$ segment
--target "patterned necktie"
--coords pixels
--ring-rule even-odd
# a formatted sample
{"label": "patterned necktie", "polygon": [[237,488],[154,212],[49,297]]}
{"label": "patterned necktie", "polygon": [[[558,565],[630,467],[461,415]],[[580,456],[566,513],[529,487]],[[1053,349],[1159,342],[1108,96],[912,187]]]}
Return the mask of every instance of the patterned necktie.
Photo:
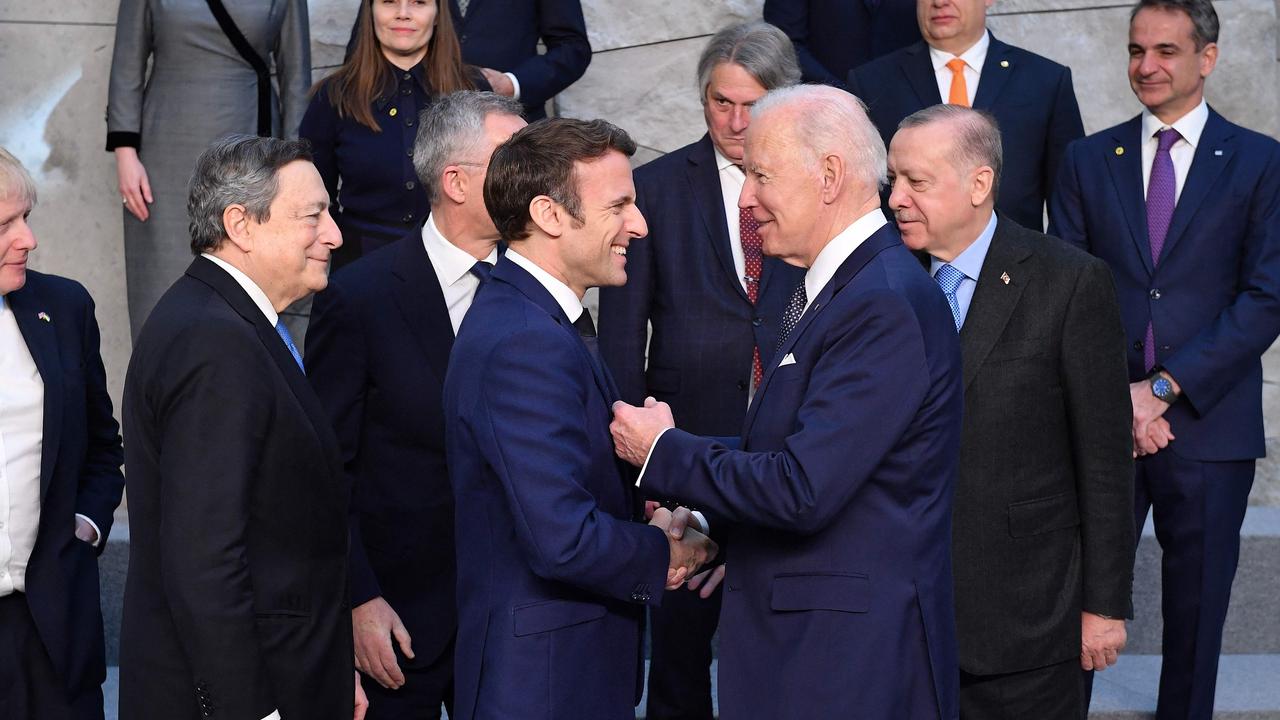
{"label": "patterned necktie", "polygon": [[933,277],[943,291],[950,307],[957,332],[960,332],[962,325],[961,312],[956,292],[966,276],[963,272],[948,264],[941,264]]}
{"label": "patterned necktie", "polygon": [[[739,208],[740,234],[740,242],[744,257],[744,271],[748,298],[753,305],[757,304],[762,270],[762,241],[758,232],[759,225],[748,208]],[[753,346],[752,377],[752,385],[758,388],[762,380],[763,370],[758,346]]]}
{"label": "patterned necktie", "polygon": [[964,75],[965,61],[957,57],[946,63],[946,67],[952,71],[952,78],[949,93],[948,103],[968,107],[970,103],[968,97],[967,83]]}
{"label": "patterned necktie", "polygon": [[[1176,176],[1170,152],[1171,148],[1181,137],[1176,129],[1166,128],[1156,132],[1157,146],[1148,181],[1146,204],[1148,236],[1153,266],[1158,265],[1176,203]],[[1143,346],[1145,367],[1149,372],[1156,365],[1153,323],[1149,321]]]}
{"label": "patterned necktie", "polygon": [[797,286],[790,299],[782,318],[778,343],[778,349],[782,348],[801,317],[807,304],[807,297],[805,284],[802,280]]}
{"label": "patterned necktie", "polygon": [[305,375],[305,369],[302,356],[296,346],[286,325],[282,320],[278,320],[275,326],[275,330],[282,340],[300,369]]}

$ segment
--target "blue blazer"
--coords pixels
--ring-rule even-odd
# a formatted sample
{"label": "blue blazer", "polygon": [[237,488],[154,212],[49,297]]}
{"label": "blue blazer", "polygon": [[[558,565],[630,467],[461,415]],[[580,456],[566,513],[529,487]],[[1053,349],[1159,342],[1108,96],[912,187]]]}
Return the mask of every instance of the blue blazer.
{"label": "blue blazer", "polygon": [[331,420],[340,445],[345,472],[352,484],[350,571],[353,607],[380,596],[394,608],[411,634],[415,656],[407,665],[426,668],[450,647],[456,623],[455,597],[454,512],[446,462],[442,388],[454,335],[444,297],[419,233],[415,232],[335,273],[327,289],[316,296],[306,339],[307,376]]}
{"label": "blue blazer", "polygon": [[641,510],[631,477],[616,458],[608,427],[617,392],[604,366],[595,361],[552,295],[521,267],[503,257],[471,306],[454,344],[444,390],[446,433],[457,515],[458,587],[458,633],[455,658],[455,716],[461,720],[497,718],[631,720],[640,694],[640,639],[644,605],[660,603],[669,560],[668,542],[662,531],[635,521]]}
{"label": "blue blazer", "polygon": [[782,29],[793,42],[805,82],[822,83],[840,87],[851,70],[869,61],[922,40],[916,15],[916,3],[912,0],[766,0],[763,7],[763,19]]}
{"label": "blue blazer", "polygon": [[[1039,230],[1044,228],[1044,207],[1067,145],[1085,134],[1069,69],[1034,53],[1006,44],[992,35],[973,105],[994,115],[1000,127],[1004,151],[1004,164],[999,183],[996,208],[1024,227]],[[922,41],[849,72],[847,89],[867,103],[870,116],[888,146],[902,119],[919,110],[942,102],[927,45]]]}
{"label": "blue blazer", "polygon": [[[746,411],[754,347],[758,347],[765,367],[775,352],[780,318],[804,271],[773,258],[764,258],[757,305],[752,306],[735,271],[714,148],[709,136],[651,162],[636,171],[637,204],[648,222],[649,236],[631,243],[627,257],[627,285],[600,289],[600,348],[619,385],[622,399],[639,406],[647,394],[672,404],[679,426],[698,435],[737,436]],[[653,330],[652,340],[647,339],[649,322]]]}
{"label": "blue blazer", "polygon": [[[124,485],[122,443],[108,393],[93,302],[85,288],[73,280],[28,270],[24,287],[5,296],[44,384],[42,448],[40,479],[40,521],[25,577],[27,602],[41,640],[68,692],[76,696],[103,683],[106,673],[102,615],[100,610],[98,556],[104,551]],[[89,517],[102,534],[96,549],[74,537],[76,513]]]}
{"label": "blue blazer", "polygon": [[1207,462],[1261,458],[1265,451],[1261,393],[1262,379],[1261,357],[1280,333],[1280,147],[1275,140],[1231,123],[1211,109],[1177,204],[1158,266],[1153,266],[1147,232],[1141,151],[1141,115],[1070,145],[1052,202],[1054,234],[1107,261],[1114,274],[1128,346],[1129,381],[1146,377],[1142,346],[1149,321],[1157,339],[1156,360],[1182,387],[1183,395],[1165,414],[1177,439],[1170,449],[1183,457]]}
{"label": "blue blazer", "polygon": [[714,512],[729,522],[732,548],[721,620],[719,681],[722,715],[745,718],[956,718],[958,670],[951,564],[951,508],[957,473],[962,415],[961,357],[958,337],[945,298],[889,224],[858,246],[814,300],[774,359],[748,412],[740,452],[678,429],[665,432],[654,447],[642,480],[642,490]]}

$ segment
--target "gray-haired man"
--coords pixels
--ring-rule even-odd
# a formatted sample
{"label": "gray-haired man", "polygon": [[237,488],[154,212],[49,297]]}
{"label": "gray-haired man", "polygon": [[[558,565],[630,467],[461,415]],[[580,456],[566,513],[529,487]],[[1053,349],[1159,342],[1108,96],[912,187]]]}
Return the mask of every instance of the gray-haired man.
{"label": "gray-haired man", "polygon": [[[737,436],[750,398],[774,352],[780,317],[803,272],[776,259],[763,257],[755,219],[737,204],[743,184],[743,142],[753,104],[769,90],[799,83],[800,70],[792,44],[781,30],[761,21],[728,26],[711,38],[699,60],[697,77],[708,133],[701,139],[635,171],[637,203],[649,224],[649,237],[630,244],[627,285],[601,289],[600,347],[626,401],[640,406],[648,394],[671,404],[683,428],[702,435]],[[725,571],[719,569],[705,585],[689,584],[705,598],[683,591],[672,592],[652,613],[652,655],[647,712],[650,719],[710,719],[710,641],[719,619],[720,595],[712,592]],[[646,367],[647,327],[653,326]]]}
{"label": "gray-haired man", "polygon": [[439,718],[442,702],[452,710],[453,644],[456,623],[454,513],[446,460],[441,389],[454,336],[497,256],[498,233],[486,209],[482,191],[491,152],[524,124],[519,102],[491,93],[459,92],[437,99],[421,114],[414,152],[415,169],[430,196],[432,211],[422,228],[342,269],[315,302],[307,342],[308,376],[332,421],[341,445],[345,472],[355,486],[351,530],[352,613],[357,667],[375,682],[365,682],[370,698],[369,718]]}

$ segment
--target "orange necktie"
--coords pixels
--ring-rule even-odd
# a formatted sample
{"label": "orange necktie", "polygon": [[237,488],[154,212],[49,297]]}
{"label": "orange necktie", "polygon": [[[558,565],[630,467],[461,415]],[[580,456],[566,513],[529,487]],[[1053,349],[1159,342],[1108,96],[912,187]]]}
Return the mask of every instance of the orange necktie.
{"label": "orange necktie", "polygon": [[970,106],[966,81],[964,75],[965,61],[957,57],[947,62],[946,67],[952,71],[952,78],[949,92],[948,103],[967,107]]}

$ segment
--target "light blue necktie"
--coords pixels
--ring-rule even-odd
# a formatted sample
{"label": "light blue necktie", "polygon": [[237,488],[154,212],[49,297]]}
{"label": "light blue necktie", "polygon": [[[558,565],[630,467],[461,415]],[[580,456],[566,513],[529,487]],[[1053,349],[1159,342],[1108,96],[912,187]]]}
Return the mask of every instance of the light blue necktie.
{"label": "light blue necktie", "polygon": [[967,275],[950,264],[941,264],[934,275],[934,278],[943,291],[952,312],[957,332],[960,332],[962,324],[961,312],[956,292]]}
{"label": "light blue necktie", "polygon": [[283,341],[301,371],[305,374],[305,369],[302,356],[296,346],[286,325],[282,320],[278,320],[275,326],[276,331]]}

